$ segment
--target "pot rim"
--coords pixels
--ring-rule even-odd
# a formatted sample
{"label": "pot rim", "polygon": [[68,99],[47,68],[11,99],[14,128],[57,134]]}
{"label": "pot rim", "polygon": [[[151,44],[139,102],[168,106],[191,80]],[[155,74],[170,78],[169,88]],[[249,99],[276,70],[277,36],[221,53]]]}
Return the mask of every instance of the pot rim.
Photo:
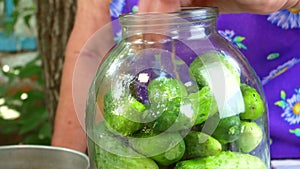
{"label": "pot rim", "polygon": [[89,159],[87,155],[83,153],[76,150],[71,149],[67,148],[59,147],[55,146],[39,145],[6,145],[4,146],[0,146],[0,151],[3,150],[9,150],[26,149],[35,149],[46,150],[50,150],[61,151],[73,154],[78,155],[84,158],[88,163],[89,166]]}

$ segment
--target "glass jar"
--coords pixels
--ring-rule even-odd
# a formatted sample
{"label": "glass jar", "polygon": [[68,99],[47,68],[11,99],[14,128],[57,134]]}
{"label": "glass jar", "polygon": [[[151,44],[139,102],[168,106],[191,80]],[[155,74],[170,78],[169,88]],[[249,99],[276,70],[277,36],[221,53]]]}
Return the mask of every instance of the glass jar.
{"label": "glass jar", "polygon": [[267,106],[262,88],[259,79],[243,55],[216,31],[217,8],[212,7],[184,8],[181,12],[165,13],[131,14],[120,16],[120,22],[122,26],[122,39],[108,54],[103,60],[98,70],[90,89],[86,112],[86,129],[88,137],[88,148],[92,168],[105,169],[140,169],[173,168],[177,169],[194,168],[230,168],[259,169],[270,168],[269,140]]}

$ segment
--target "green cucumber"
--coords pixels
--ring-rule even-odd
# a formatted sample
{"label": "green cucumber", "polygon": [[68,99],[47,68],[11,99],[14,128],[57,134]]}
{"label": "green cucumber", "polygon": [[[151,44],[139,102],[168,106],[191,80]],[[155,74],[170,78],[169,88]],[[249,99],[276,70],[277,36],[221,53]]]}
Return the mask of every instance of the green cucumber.
{"label": "green cucumber", "polygon": [[155,169],[159,169],[158,165],[151,159],[144,156],[140,154],[133,150],[130,146],[126,145],[126,139],[121,137],[117,137],[108,131],[104,123],[101,123],[95,131],[94,149],[95,155],[94,153],[96,165],[99,169]]}
{"label": "green cucumber", "polygon": [[241,131],[241,122],[238,114],[234,116],[226,117],[227,118],[220,119],[219,123],[217,127],[212,135],[215,138],[223,144],[229,143],[234,141],[238,139],[240,135]]}
{"label": "green cucumber", "polygon": [[195,131],[190,131],[186,137],[184,138],[186,146],[186,150],[185,155],[184,154],[185,159],[189,159],[203,157],[214,155],[215,155],[221,152],[222,150],[222,146],[220,142],[219,144],[219,141],[212,137],[204,133]]}
{"label": "green cucumber", "polygon": [[194,59],[194,60],[190,65],[190,71],[192,78],[194,78],[200,88],[209,85],[211,78],[210,80],[210,75],[207,69],[209,67],[212,65],[216,65],[224,67],[224,70],[227,69],[230,76],[225,77],[227,78],[231,78],[230,80],[234,81],[238,84],[240,84],[240,74],[237,67],[229,61],[224,54],[220,53],[216,51],[212,51],[204,54]]}
{"label": "green cucumber", "polygon": [[264,162],[260,159],[258,157],[247,154],[244,154],[236,152],[229,152],[231,151],[226,152],[224,151],[214,156],[210,156],[202,158],[195,159],[183,161],[177,163],[175,169],[267,169],[267,168]]}
{"label": "green cucumber", "polygon": [[238,140],[236,141],[240,151],[247,153],[248,153],[255,149],[260,143],[262,141],[263,135],[262,129],[254,122],[244,122],[240,123],[242,124],[241,134]]}
{"label": "green cucumber", "polygon": [[148,111],[148,119],[157,119],[151,123],[154,130],[162,132],[167,130],[170,131],[177,131],[186,129],[191,128],[194,124],[196,117],[196,111],[193,110],[192,104],[187,98],[186,100],[187,92],[186,88],[182,82],[172,78],[162,77],[154,79],[149,83],[148,88],[148,98],[151,104]]}
{"label": "green cucumber", "polygon": [[241,84],[241,89],[243,96],[245,108],[245,112],[244,112],[240,114],[241,119],[246,120],[255,120],[259,118],[264,114],[265,110],[265,105],[260,95],[256,90],[256,89],[250,86],[245,84]]}
{"label": "green cucumber", "polygon": [[206,86],[202,88],[198,92],[190,94],[188,97],[192,103],[193,104],[193,108],[197,111],[195,125],[200,124],[207,120],[207,118],[217,113],[218,111],[217,103],[216,102],[213,94],[211,90],[208,86]]}
{"label": "green cucumber", "polygon": [[144,126],[141,122],[143,112],[146,108],[143,104],[138,101],[133,97],[129,95],[125,97],[115,96],[113,91],[110,91],[105,94],[104,99],[104,117],[107,124],[108,129],[114,133],[119,135],[126,136],[130,135],[139,130]]}
{"label": "green cucumber", "polygon": [[158,135],[151,135],[145,134],[147,135],[140,134],[135,138],[129,138],[129,143],[135,150],[144,155],[156,161],[159,165],[163,166],[167,166],[172,164],[180,160],[183,156],[185,152],[185,145],[184,141],[182,137],[179,133],[162,133]]}
{"label": "green cucumber", "polygon": [[148,98],[151,104],[155,103],[159,103],[163,104],[173,100],[176,99],[180,102],[181,101],[183,97],[187,96],[187,91],[185,87],[182,83],[182,82],[172,78],[160,77],[159,77],[155,79],[151,80],[148,86]]}

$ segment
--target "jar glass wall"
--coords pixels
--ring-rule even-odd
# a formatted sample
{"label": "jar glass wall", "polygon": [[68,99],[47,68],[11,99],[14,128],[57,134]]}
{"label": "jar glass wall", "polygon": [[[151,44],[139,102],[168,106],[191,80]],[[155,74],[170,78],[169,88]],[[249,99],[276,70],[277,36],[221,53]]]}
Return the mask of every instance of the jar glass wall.
{"label": "jar glass wall", "polygon": [[270,168],[269,140],[267,106],[260,82],[256,74],[243,55],[216,31],[217,8],[209,7],[183,9],[179,12],[169,13],[132,14],[120,16],[120,21],[123,30],[122,39],[110,52],[104,59],[99,68],[90,89],[86,112],[86,129],[89,142],[88,146],[92,167],[100,169],[125,168],[171,168],[182,169],[192,167],[229,168],[227,167],[256,169]]}

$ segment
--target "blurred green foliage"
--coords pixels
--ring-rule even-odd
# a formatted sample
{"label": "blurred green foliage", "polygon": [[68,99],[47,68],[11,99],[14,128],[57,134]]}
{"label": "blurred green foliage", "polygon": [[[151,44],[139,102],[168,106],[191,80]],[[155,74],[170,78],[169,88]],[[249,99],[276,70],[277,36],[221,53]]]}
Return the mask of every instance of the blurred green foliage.
{"label": "blurred green foliage", "polygon": [[[0,106],[1,107],[5,106],[20,113],[19,117],[15,119],[6,119],[0,116],[0,126],[1,128],[0,133],[5,134],[16,132],[22,137],[21,143],[26,144],[38,144],[49,145],[51,140],[51,126],[48,117],[48,112],[46,107],[45,98],[44,85],[42,75],[42,68],[40,64],[40,58],[39,56],[34,59],[23,66],[20,66],[12,68],[8,71],[1,70],[6,79],[7,82],[0,86],[0,97],[4,100]],[[28,82],[23,85],[19,85],[23,82]],[[22,97],[24,95],[27,97]]]}
{"label": "blurred green foliage", "polygon": [[[51,141],[52,129],[51,124],[48,118],[48,111],[46,107],[44,85],[42,73],[41,57],[36,55],[36,58],[21,66],[15,67],[9,67],[9,69],[5,69],[2,66],[0,71],[2,75],[0,75],[0,80],[5,80],[0,83],[0,135],[8,135],[11,133],[16,133],[21,139],[19,143],[24,144],[34,144],[49,145]],[[2,17],[1,30],[5,32],[5,34],[9,36],[14,32],[17,21],[22,20],[24,25],[30,29],[36,25],[30,25],[30,19],[35,16],[36,9],[34,5],[30,6],[19,5],[20,3],[27,4],[28,0],[13,0],[13,10],[9,16]],[[7,119],[4,115],[9,109],[20,115],[18,117],[11,119]],[[5,0],[0,0],[0,3],[5,3]]]}
{"label": "blurred green foliage", "polygon": [[[9,15],[9,16],[2,17],[1,27],[5,33],[9,36],[10,35],[14,32],[15,26],[18,20],[21,19],[26,27],[31,28],[30,19],[35,16],[35,13],[36,9],[35,5],[29,6],[23,6],[19,4],[23,1],[24,2],[29,0],[13,0],[13,6],[14,4],[13,10]],[[5,0],[0,0],[0,3],[5,3]]]}

